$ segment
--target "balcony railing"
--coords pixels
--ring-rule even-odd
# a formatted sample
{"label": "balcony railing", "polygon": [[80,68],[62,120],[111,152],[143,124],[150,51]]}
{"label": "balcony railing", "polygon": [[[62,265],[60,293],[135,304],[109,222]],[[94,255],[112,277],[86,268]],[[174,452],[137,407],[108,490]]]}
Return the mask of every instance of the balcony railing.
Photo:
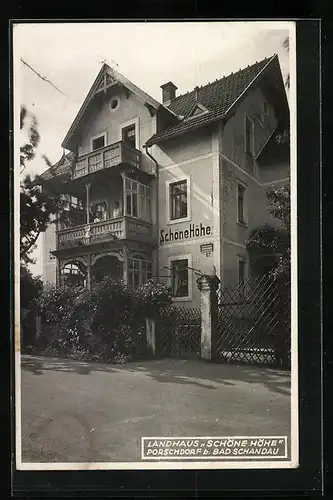
{"label": "balcony railing", "polygon": [[73,179],[77,179],[95,172],[101,170],[113,167],[125,163],[129,164],[140,169],[140,151],[132,149],[122,141],[121,141],[76,158],[77,159],[72,176]]}
{"label": "balcony railing", "polygon": [[100,222],[83,225],[57,231],[57,250],[85,246],[90,245],[95,243],[131,239],[144,242],[151,241],[151,223],[128,216],[123,216],[114,219],[110,219]]}

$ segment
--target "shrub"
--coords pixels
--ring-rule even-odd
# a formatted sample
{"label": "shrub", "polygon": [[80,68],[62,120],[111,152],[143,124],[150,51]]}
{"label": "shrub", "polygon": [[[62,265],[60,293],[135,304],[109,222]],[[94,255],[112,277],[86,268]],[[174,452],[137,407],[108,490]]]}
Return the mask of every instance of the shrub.
{"label": "shrub", "polygon": [[29,351],[35,343],[36,339],[36,320],[34,308],[34,302],[36,298],[41,291],[43,286],[40,277],[31,275],[33,274],[21,263],[20,272],[20,305],[21,327],[21,333],[22,351]]}
{"label": "shrub", "polygon": [[20,305],[21,309],[31,310],[34,302],[36,298],[42,290],[43,285],[41,280],[39,276],[33,276],[32,274],[25,266],[21,265],[20,270]]}
{"label": "shrub", "polygon": [[160,310],[171,302],[170,290],[165,286],[150,281],[138,290],[133,290],[122,281],[115,281],[106,277],[100,282],[95,284],[90,290],[65,286],[58,288],[51,286],[45,288],[36,301],[36,307],[43,319],[44,324],[57,324],[52,334],[48,336],[44,327],[43,334],[45,343],[52,352],[61,355],[67,355],[86,359],[123,362],[127,360],[138,358],[147,354],[145,317],[154,317]]}
{"label": "shrub", "polygon": [[45,323],[57,323],[62,324],[70,317],[73,311],[76,299],[81,292],[82,294],[82,289],[65,286],[57,287],[54,285],[46,285],[41,293],[39,294],[35,300],[35,309],[42,318]]}
{"label": "shrub", "polygon": [[165,285],[155,282],[152,280],[148,280],[138,291],[139,300],[140,306],[144,312],[147,317],[153,317],[158,314],[159,314],[161,310],[172,303],[172,298],[171,289]]}

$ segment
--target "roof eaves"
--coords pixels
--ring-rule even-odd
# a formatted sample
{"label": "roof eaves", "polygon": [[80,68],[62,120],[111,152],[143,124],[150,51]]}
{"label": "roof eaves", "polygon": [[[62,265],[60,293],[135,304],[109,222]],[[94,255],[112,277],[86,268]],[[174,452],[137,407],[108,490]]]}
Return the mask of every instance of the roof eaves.
{"label": "roof eaves", "polygon": [[63,154],[59,160],[59,161],[55,163],[48,168],[38,176],[40,179],[45,180],[49,180],[53,178],[68,174],[70,172],[71,168],[72,153],[66,153],[68,154],[63,153]]}
{"label": "roof eaves", "polygon": [[261,157],[263,153],[266,148],[266,147],[270,142],[273,137],[276,133],[276,126],[268,137],[266,141],[259,152],[255,157],[255,160],[257,160]]}
{"label": "roof eaves", "polygon": [[136,95],[141,97],[141,99],[157,109],[161,106],[161,103],[152,97],[129,80],[123,75],[116,70],[107,65],[106,66],[107,71],[123,85],[133,92]]}
{"label": "roof eaves", "polygon": [[232,109],[237,105],[240,100],[244,98],[248,91],[259,78],[266,69],[271,62],[276,58],[277,58],[277,54],[274,54],[268,61],[267,63],[251,81],[247,86],[235,100],[227,110],[225,113],[225,116],[228,116]]}
{"label": "roof eaves", "polygon": [[64,139],[61,144],[62,148],[66,148],[68,142],[80,120],[87,106],[93,95],[96,86],[100,78],[107,66],[108,65],[104,64],[98,73],[87,95],[83,102],[66,135]]}
{"label": "roof eaves", "polygon": [[[210,119],[202,123],[201,121],[197,124],[189,122],[189,126],[182,129],[178,131],[171,132],[170,134],[166,134],[155,141],[154,136],[153,136],[146,142],[146,146],[150,147],[151,146],[179,136],[191,131],[193,131],[205,126],[209,125],[224,118],[224,114],[219,114],[218,116],[214,116]],[[204,114],[194,118],[200,118],[208,113],[202,113]]]}

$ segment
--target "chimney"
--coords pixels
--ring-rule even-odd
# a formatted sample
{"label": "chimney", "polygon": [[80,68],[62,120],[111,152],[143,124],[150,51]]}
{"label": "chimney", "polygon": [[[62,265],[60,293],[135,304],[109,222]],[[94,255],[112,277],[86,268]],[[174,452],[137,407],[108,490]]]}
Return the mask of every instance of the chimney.
{"label": "chimney", "polygon": [[162,92],[162,103],[165,104],[169,104],[171,100],[175,99],[177,87],[175,86],[173,82],[169,81],[161,86]]}

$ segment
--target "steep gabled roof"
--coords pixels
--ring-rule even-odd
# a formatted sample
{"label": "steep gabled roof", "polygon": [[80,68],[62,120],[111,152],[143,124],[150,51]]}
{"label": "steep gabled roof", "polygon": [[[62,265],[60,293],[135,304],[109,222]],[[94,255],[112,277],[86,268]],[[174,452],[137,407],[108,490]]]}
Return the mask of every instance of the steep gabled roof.
{"label": "steep gabled roof", "polygon": [[66,149],[70,149],[69,146],[70,141],[83,117],[90,103],[97,94],[101,93],[114,85],[120,84],[131,92],[144,104],[156,110],[162,106],[166,109],[169,114],[176,117],[174,111],[167,108],[138,87],[120,73],[106,64],[104,64],[99,72],[86,97],[73,122],[62,143],[62,147]]}
{"label": "steep gabled roof", "polygon": [[[172,111],[177,115],[181,115],[185,118],[180,122],[164,130],[159,131],[155,134],[147,141],[146,145],[150,146],[179,135],[186,132],[190,131],[226,117],[229,112],[237,102],[254,83],[259,76],[263,73],[273,60],[277,60],[277,55],[272,56],[254,64],[206,85],[195,89],[190,92],[177,97],[169,104],[168,109]],[[200,114],[196,117],[188,119],[195,106],[197,101],[209,111],[208,113]]]}

